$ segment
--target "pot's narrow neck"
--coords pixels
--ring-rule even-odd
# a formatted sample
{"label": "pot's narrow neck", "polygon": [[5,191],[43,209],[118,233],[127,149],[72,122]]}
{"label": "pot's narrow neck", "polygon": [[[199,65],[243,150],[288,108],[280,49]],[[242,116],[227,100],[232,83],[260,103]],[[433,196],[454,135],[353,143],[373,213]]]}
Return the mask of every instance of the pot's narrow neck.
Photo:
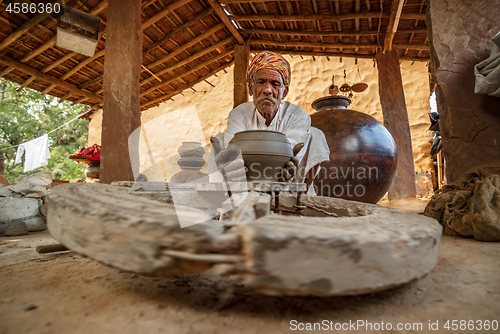
{"label": "pot's narrow neck", "polygon": [[333,105],[335,106],[325,105],[316,109],[318,112],[323,111],[329,111],[333,112],[346,110],[347,108],[343,106]]}
{"label": "pot's narrow neck", "polygon": [[311,104],[313,108],[318,111],[328,111],[345,110],[349,105],[351,101],[348,97],[336,95],[334,96],[328,96],[320,98],[316,100]]}

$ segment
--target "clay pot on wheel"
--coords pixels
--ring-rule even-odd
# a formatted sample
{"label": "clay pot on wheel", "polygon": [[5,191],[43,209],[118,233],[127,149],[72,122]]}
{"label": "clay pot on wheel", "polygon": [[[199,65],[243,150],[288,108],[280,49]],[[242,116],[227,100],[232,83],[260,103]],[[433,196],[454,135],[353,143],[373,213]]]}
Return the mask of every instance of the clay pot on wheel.
{"label": "clay pot on wheel", "polygon": [[197,183],[208,182],[208,174],[201,172],[201,169],[205,164],[203,157],[205,150],[199,142],[183,142],[178,151],[180,158],[177,163],[181,169],[181,171],[173,175],[168,183]]}
{"label": "clay pot on wheel", "polygon": [[311,116],[312,126],[322,130],[326,137],[330,150],[330,162],[322,162],[319,174],[314,181],[315,188],[319,195],[340,198],[369,203],[376,203],[387,191],[393,182],[397,165],[397,155],[395,142],[389,131],[373,117],[364,113],[346,108],[352,101],[347,97],[338,95],[325,97],[315,100],[311,105],[317,112]]}
{"label": "clay pot on wheel", "polygon": [[250,130],[236,133],[230,143],[236,145],[240,148],[247,172],[247,177],[248,181],[264,180],[267,181],[278,181],[282,169],[286,164],[292,158],[293,154],[291,145],[284,134],[280,132],[264,130]]}

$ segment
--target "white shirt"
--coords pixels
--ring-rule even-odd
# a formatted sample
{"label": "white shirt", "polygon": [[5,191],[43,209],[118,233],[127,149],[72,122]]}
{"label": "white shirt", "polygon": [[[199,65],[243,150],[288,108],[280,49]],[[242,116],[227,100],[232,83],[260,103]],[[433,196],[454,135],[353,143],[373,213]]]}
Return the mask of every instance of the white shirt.
{"label": "white shirt", "polygon": [[[309,115],[301,108],[287,101],[282,101],[278,111],[268,127],[266,124],[266,120],[257,110],[253,102],[251,101],[239,105],[231,111],[228,117],[228,130],[225,134],[224,139],[224,148],[227,147],[227,144],[237,132],[249,130],[266,130],[283,132],[293,147],[300,142],[307,144],[310,135],[311,119]],[[300,161],[303,157],[306,150],[304,149],[296,156]]]}
{"label": "white shirt", "polygon": [[[278,111],[268,127],[265,123],[266,119],[258,112],[252,100],[239,105],[231,111],[228,117],[228,131],[216,136],[219,140],[223,148],[227,147],[229,142],[237,132],[249,130],[265,130],[278,131],[284,133],[292,147],[301,142],[305,144],[304,148],[297,155],[300,165],[305,167],[305,175],[314,166],[324,161],[328,161],[330,152],[324,134],[319,130],[311,126],[311,118],[303,109],[294,104],[287,101],[282,101]],[[213,150],[211,151],[208,167],[209,176],[211,182],[221,182],[222,180],[214,161]],[[307,158],[303,161],[304,155],[308,153]]]}
{"label": "white shirt", "polygon": [[24,173],[48,164],[48,159],[50,158],[49,143],[49,139],[47,134],[29,141],[19,145],[16,155],[15,164],[23,162],[21,158],[24,154],[25,156]]}

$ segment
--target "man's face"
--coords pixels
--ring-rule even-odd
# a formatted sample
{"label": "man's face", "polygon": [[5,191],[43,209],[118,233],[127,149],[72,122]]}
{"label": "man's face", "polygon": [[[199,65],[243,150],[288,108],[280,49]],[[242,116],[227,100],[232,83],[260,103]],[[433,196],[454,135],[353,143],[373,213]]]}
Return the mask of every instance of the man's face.
{"label": "man's face", "polygon": [[286,97],[288,92],[288,86],[284,86],[282,77],[280,73],[274,70],[265,68],[256,72],[254,79],[250,81],[249,90],[250,96],[253,96],[253,101],[258,111],[262,114],[269,114],[273,115],[277,112],[282,99]]}

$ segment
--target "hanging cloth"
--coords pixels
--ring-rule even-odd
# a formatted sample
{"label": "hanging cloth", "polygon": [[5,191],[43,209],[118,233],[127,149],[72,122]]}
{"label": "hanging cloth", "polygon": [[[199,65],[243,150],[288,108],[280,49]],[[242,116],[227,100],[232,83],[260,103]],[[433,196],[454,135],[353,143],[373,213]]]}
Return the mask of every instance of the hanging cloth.
{"label": "hanging cloth", "polygon": [[25,143],[19,145],[16,155],[15,164],[23,162],[21,158],[24,154],[25,156],[24,172],[31,171],[40,167],[48,164],[48,159],[50,158],[49,143],[49,139],[47,134],[29,141]]}

